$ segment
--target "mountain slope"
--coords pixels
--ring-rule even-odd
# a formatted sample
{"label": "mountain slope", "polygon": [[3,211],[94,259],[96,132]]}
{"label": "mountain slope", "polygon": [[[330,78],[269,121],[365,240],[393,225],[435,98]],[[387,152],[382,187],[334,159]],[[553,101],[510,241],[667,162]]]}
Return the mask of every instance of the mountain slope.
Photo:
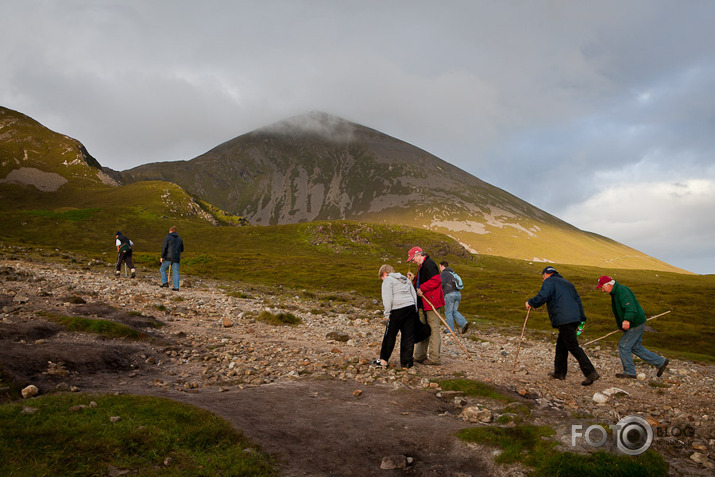
{"label": "mountain slope", "polygon": [[82,186],[98,184],[115,185],[118,183],[102,170],[100,164],[91,156],[80,142],[67,136],[51,131],[36,121],[23,114],[0,106],[0,183],[16,183],[30,185],[42,191],[55,191],[70,181]]}
{"label": "mountain slope", "polygon": [[[40,211],[46,217],[61,217],[71,211],[83,209],[93,211],[90,215],[104,216],[107,222],[125,221],[129,223],[137,211],[158,218],[175,218],[194,217],[213,224],[244,225],[245,219],[232,216],[204,201],[192,197],[175,184],[145,182],[124,186],[112,178],[114,171],[105,171],[80,142],[67,136],[52,131],[26,115],[0,106],[0,203],[4,225],[29,223],[20,214],[30,210]],[[8,232],[21,232],[19,228]]]}
{"label": "mountain slope", "polygon": [[372,129],[326,114],[316,112],[286,120],[240,136],[218,146],[193,160],[147,164],[119,173],[125,181],[164,180],[178,184],[191,193],[233,213],[244,216],[252,223],[266,225],[297,223],[309,221],[346,219],[365,222],[412,225],[444,233],[455,238],[474,252],[531,260],[625,268],[683,271],[602,236],[582,231],[510,194],[481,180],[421,149]]}

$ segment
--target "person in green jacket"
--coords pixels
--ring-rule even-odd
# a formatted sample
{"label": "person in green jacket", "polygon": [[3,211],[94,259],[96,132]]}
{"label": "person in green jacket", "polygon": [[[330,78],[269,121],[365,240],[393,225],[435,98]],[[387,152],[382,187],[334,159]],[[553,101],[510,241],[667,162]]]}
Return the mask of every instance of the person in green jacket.
{"label": "person in green jacket", "polygon": [[657,367],[657,377],[661,376],[670,360],[650,351],[643,346],[642,339],[646,320],[645,313],[631,290],[608,276],[601,276],[598,281],[597,289],[610,294],[611,298],[612,309],[619,329],[624,332],[618,344],[618,349],[624,372],[616,374],[616,377],[624,379],[637,379],[636,371],[632,355],[634,354],[646,362]]}

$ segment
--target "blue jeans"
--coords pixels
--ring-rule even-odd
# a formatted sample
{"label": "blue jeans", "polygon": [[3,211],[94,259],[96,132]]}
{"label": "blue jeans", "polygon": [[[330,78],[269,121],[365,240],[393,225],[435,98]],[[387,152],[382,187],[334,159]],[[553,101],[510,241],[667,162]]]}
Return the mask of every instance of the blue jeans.
{"label": "blue jeans", "polygon": [[173,284],[173,288],[179,289],[179,272],[180,262],[173,262],[165,260],[161,263],[160,272],[162,284],[168,283],[167,271],[170,266],[172,271]]}
{"label": "blue jeans", "polygon": [[458,311],[458,307],[461,300],[461,293],[457,291],[445,295],[445,320],[452,331],[454,331],[454,322],[456,321],[457,327],[463,327],[467,322],[463,315]]}
{"label": "blue jeans", "polygon": [[649,364],[660,367],[666,359],[650,351],[642,345],[642,339],[645,323],[624,332],[618,344],[619,353],[625,374],[636,375],[636,371],[632,355],[634,354]]}

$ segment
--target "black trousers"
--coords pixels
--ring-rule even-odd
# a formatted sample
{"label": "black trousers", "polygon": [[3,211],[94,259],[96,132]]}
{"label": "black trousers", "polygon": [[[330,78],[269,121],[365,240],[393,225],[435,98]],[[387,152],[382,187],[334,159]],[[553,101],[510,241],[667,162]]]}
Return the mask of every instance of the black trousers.
{"label": "black trousers", "polygon": [[123,260],[130,269],[135,269],[132,259],[132,251],[130,248],[128,251],[124,251],[118,252],[117,263],[116,261],[115,271],[121,271],[121,264]]}
{"label": "black trousers", "polygon": [[400,353],[400,363],[403,368],[413,366],[414,336],[414,330],[415,322],[419,319],[415,306],[408,306],[403,308],[392,310],[386,328],[382,343],[380,354],[380,359],[388,361],[394,349],[396,341],[397,333],[401,332]]}
{"label": "black trousers", "polygon": [[554,365],[554,374],[557,376],[565,377],[568,369],[568,353],[571,353],[577,361],[583,374],[587,377],[596,370],[582,348],[579,346],[577,336],[578,322],[574,322],[558,327],[559,333],[557,338]]}

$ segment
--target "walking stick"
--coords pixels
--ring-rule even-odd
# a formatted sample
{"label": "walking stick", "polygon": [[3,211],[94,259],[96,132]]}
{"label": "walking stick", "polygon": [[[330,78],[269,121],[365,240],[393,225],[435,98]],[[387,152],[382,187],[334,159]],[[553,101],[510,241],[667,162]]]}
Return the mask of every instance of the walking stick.
{"label": "walking stick", "polygon": [[514,368],[513,366],[512,374],[514,374],[516,369],[519,351],[520,351],[520,346],[523,339],[524,334],[530,311],[530,307],[527,311],[526,317],[523,325],[521,335],[518,344],[517,351],[515,357]]}
{"label": "walking stick", "polygon": [[[607,337],[620,331],[620,329],[609,333],[601,337],[588,342],[581,346],[585,346],[600,340]],[[667,311],[649,318],[645,321],[649,321],[651,320],[659,317],[671,312],[671,310]]]}
{"label": "walking stick", "polygon": [[452,330],[447,324],[445,320],[439,313],[431,302],[423,295],[422,297],[433,309],[442,322],[446,326],[461,348],[465,353],[471,361],[471,357],[470,355],[456,335]]}

